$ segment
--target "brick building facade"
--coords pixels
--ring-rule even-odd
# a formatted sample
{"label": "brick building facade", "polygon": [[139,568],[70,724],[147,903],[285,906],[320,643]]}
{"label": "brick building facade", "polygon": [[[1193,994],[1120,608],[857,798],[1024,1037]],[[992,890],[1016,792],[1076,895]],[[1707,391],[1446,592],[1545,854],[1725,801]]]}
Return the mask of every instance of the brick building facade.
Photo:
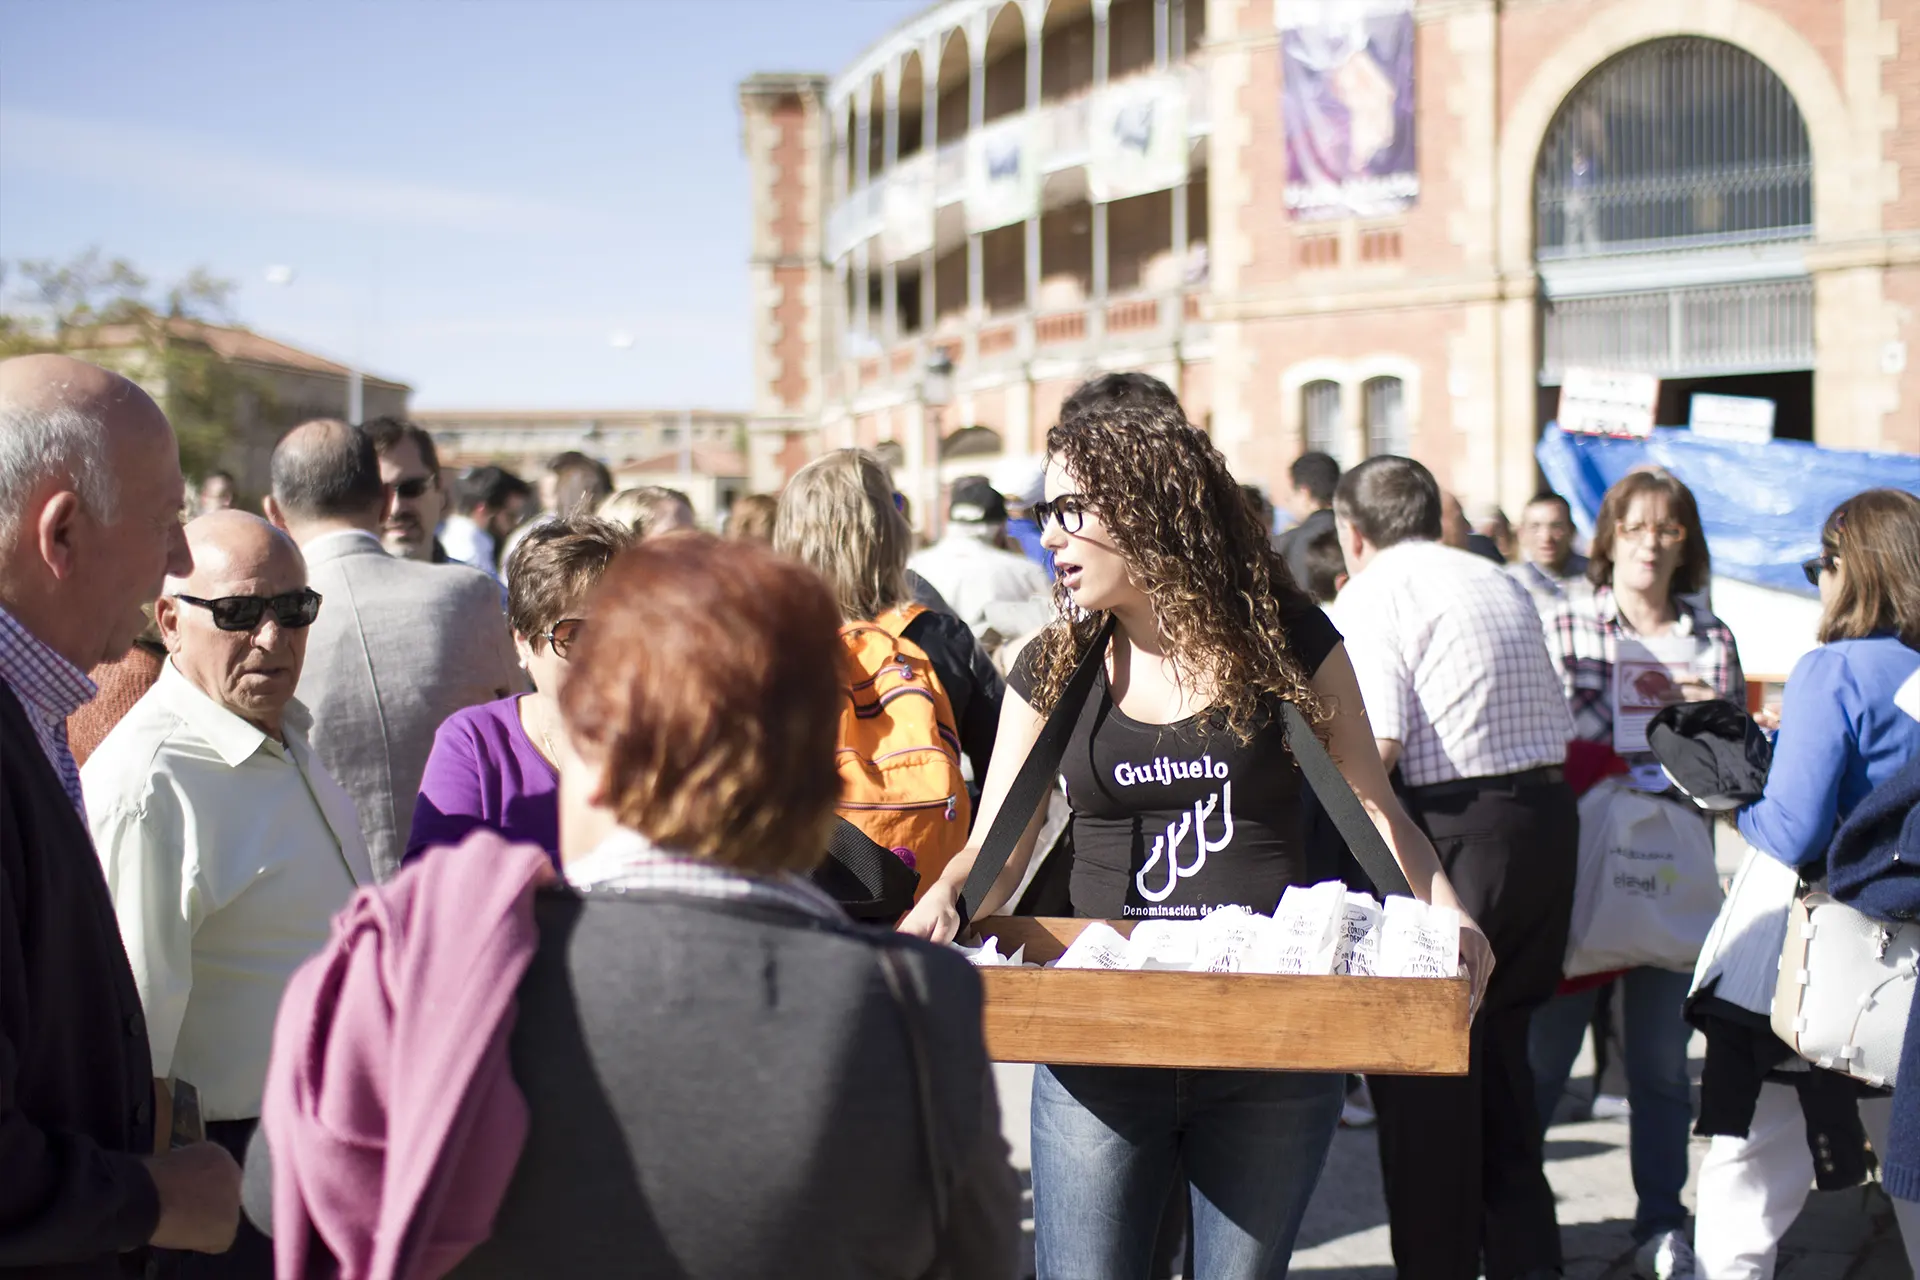
{"label": "brick building facade", "polygon": [[[1170,382],[1247,480],[1274,488],[1303,447],[1326,447],[1350,462],[1378,451],[1412,452],[1469,501],[1523,502],[1538,480],[1531,453],[1566,366],[1636,369],[1662,377],[1661,423],[1684,423],[1691,392],[1766,396],[1778,405],[1776,433],[1843,447],[1920,451],[1920,115],[1920,0],[1413,0],[1413,83],[1419,195],[1404,211],[1306,222],[1288,216],[1280,27],[1304,0],[947,0],[888,33],[837,76],[756,76],[740,92],[754,196],[756,398],[749,426],[755,488],[771,488],[807,455],[839,444],[890,445],[909,493],[928,497],[943,474],[982,468],[979,450],[1036,453],[1066,391],[1099,369],[1145,368]],[[1104,100],[1128,91],[1150,96],[1181,128],[1187,159],[1153,190],[1101,191],[1098,150]],[[987,226],[973,199],[983,143],[1015,129],[1028,150],[1036,192],[1027,217]]]}

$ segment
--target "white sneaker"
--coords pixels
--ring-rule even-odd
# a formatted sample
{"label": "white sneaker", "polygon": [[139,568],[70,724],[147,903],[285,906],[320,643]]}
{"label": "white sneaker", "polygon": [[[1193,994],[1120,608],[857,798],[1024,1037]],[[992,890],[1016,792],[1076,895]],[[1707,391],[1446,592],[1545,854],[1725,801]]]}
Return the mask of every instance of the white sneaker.
{"label": "white sneaker", "polygon": [[1367,1083],[1363,1080],[1348,1094],[1344,1103],[1340,1123],[1341,1127],[1363,1129],[1374,1125],[1377,1119]]}
{"label": "white sneaker", "polygon": [[1631,1109],[1627,1098],[1616,1095],[1602,1094],[1595,1097],[1591,1105],[1590,1118],[1595,1121],[1610,1121],[1631,1119]]}
{"label": "white sneaker", "polygon": [[1636,1250],[1634,1262],[1634,1274],[1642,1280],[1694,1280],[1697,1267],[1695,1254],[1683,1230],[1668,1230],[1649,1239]]}

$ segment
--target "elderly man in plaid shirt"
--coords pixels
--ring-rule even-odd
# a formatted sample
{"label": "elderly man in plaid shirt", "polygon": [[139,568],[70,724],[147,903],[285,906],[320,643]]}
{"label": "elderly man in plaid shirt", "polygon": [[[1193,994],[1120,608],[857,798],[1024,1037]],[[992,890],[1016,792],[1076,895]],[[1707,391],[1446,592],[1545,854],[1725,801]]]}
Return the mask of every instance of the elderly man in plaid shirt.
{"label": "elderly man in plaid shirt", "polygon": [[1553,1196],[1545,1177],[1528,1050],[1530,1016],[1556,990],[1564,957],[1577,864],[1578,818],[1562,769],[1572,726],[1535,607],[1523,587],[1490,560],[1440,544],[1442,496],[1432,474],[1410,458],[1373,458],[1343,476],[1334,498],[1337,535],[1352,578],[1331,611],[1351,656],[1384,762],[1402,772],[1410,812],[1431,840],[1465,907],[1486,931],[1498,962],[1474,1028],[1471,1069],[1467,1078],[1373,1078],[1395,1266],[1402,1280],[1475,1280],[1508,1280],[1555,1275],[1563,1266]]}

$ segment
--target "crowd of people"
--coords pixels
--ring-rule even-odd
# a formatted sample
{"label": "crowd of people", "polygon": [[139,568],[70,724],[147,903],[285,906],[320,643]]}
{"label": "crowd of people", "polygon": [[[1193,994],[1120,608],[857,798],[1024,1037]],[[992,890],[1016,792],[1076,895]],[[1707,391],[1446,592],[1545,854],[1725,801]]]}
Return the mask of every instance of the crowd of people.
{"label": "crowd of people", "polygon": [[[1143,374],[1101,375],[1067,400],[1039,458],[952,482],[941,537],[918,545],[886,464],[863,449],[826,453],[773,494],[738,499],[719,539],[671,488],[617,489],[601,462],[562,453],[533,485],[495,466],[446,480],[431,434],[402,419],[306,422],[279,440],[260,517],[218,472],[187,492],[167,417],[133,382],[64,356],[0,362],[0,1274],[108,1276],[1016,1275],[1022,1212],[981,1031],[981,983],[953,943],[974,917],[1010,910],[1038,860],[1060,859],[1072,914],[1117,921],[1191,917],[1226,904],[1270,914],[1287,887],[1363,877],[1304,781],[1281,712],[1290,702],[1327,747],[1418,899],[1456,910],[1474,1017],[1466,1076],[1370,1078],[1396,1270],[1409,1280],[1539,1280],[1565,1268],[1542,1146],[1603,989],[1623,1007],[1639,1273],[1649,1280],[1761,1280],[1817,1172],[1804,1133],[1886,1149],[1887,1103],[1820,1084],[1780,1052],[1743,1075],[1713,1038],[1701,1131],[1715,1134],[1689,1230],[1691,972],[1653,962],[1567,979],[1583,833],[1607,788],[1630,787],[1708,826],[1662,772],[1621,673],[1658,667],[1663,701],[1748,701],[1733,632],[1711,612],[1709,544],[1692,493],[1665,471],[1632,472],[1607,493],[1582,556],[1568,502],[1551,492],[1475,526],[1419,461],[1303,454],[1290,468],[1284,533],[1166,386]],[[1146,1277],[1180,1251],[1200,1279],[1283,1276],[1350,1089],[1342,1074],[1039,1065],[1032,1097],[1032,1219],[1039,1277]],[[1896,709],[1920,668],[1920,498],[1875,489],[1835,511],[1808,572],[1823,597],[1820,643],[1789,681],[1772,778],[1736,822],[1757,855],[1813,874],[1838,824],[1920,754],[1920,713]],[[893,930],[856,924],[812,875],[846,825],[913,869],[919,890]],[[1058,793],[1027,814],[1013,781],[1051,720],[1066,742]],[[997,818],[1025,831],[982,902],[961,899]],[[1041,841],[1051,806],[1071,811],[1066,835]],[[1066,691],[1084,660],[1096,673],[1083,703]],[[1206,768],[1128,769],[1164,757]]]}

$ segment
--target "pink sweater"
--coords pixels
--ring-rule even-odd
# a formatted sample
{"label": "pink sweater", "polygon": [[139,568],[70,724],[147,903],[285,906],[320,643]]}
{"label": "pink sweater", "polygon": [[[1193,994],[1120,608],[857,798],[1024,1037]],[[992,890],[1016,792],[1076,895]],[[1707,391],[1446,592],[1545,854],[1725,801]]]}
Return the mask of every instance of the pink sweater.
{"label": "pink sweater", "polygon": [[442,1276],[487,1237],[526,1138],[528,1108],[509,1071],[508,1044],[516,1015],[515,992],[537,946],[532,891],[554,875],[539,847],[508,844],[493,832],[477,831],[462,845],[407,866],[385,885],[360,890],[335,920],[332,941],[290,980],[277,1020],[262,1117],[274,1162],[273,1212],[276,1271],[282,1276],[308,1276],[310,1247],[321,1245],[320,1272],[352,1280],[409,1280]]}

